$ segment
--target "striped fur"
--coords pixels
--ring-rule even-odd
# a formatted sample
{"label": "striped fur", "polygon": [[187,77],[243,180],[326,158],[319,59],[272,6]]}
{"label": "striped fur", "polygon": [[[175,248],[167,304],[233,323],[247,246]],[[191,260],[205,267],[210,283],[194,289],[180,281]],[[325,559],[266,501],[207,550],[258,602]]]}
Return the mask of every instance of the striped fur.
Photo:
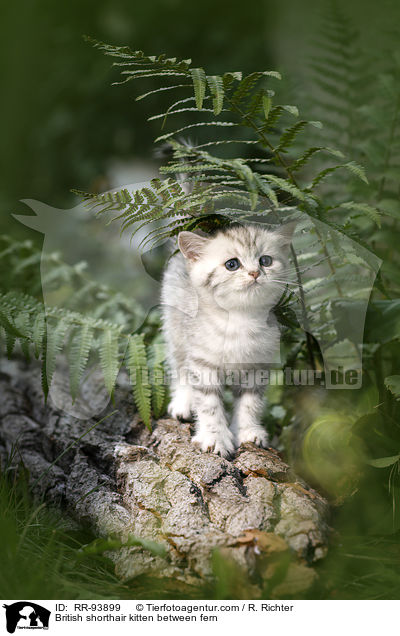
{"label": "striped fur", "polygon": [[[271,230],[262,225],[235,225],[209,236],[203,236],[183,231],[179,236],[180,252],[171,258],[165,270],[162,287],[163,328],[172,380],[172,398],[169,408],[170,415],[187,420],[194,414],[196,421],[196,433],[193,439],[204,451],[211,450],[225,456],[233,452],[236,445],[250,441],[265,447],[268,441],[266,432],[259,422],[263,405],[262,387],[234,386],[235,406],[231,429],[224,411],[221,395],[227,372],[257,369],[279,361],[279,330],[271,310],[282,295],[284,285],[273,280],[281,280],[288,266],[288,253],[293,227],[284,227],[277,230]],[[240,269],[229,272],[224,263],[233,258],[239,259]],[[261,255],[270,255],[273,260],[271,267],[262,267],[259,262]],[[257,279],[250,273],[259,270]]]}

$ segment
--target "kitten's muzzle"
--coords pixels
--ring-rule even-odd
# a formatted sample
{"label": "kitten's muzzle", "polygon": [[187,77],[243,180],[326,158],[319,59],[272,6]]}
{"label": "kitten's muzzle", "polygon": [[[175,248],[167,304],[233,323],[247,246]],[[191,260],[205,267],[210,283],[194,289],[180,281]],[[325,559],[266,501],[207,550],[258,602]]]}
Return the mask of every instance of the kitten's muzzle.
{"label": "kitten's muzzle", "polygon": [[248,272],[249,276],[253,277],[255,281],[260,275],[260,271],[258,270],[254,271],[252,271]]}

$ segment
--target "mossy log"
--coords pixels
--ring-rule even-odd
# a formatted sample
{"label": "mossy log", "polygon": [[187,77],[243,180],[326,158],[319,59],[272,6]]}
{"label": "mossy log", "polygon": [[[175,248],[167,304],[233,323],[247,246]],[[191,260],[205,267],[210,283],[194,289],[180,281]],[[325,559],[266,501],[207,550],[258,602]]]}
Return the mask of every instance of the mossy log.
{"label": "mossy log", "polygon": [[[89,523],[96,535],[103,537],[113,536],[125,543],[133,536],[153,541],[166,547],[164,557],[140,545],[122,548],[111,553],[118,576],[125,580],[145,574],[196,586],[213,580],[212,555],[216,553],[229,560],[254,584],[252,595],[260,594],[265,580],[273,575],[279,562],[276,555],[290,555],[284,576],[279,576],[271,597],[295,596],[315,582],[314,562],[326,555],[329,532],[327,503],[323,497],[297,477],[274,449],[260,449],[251,444],[243,445],[230,461],[210,453],[203,453],[192,444],[190,424],[164,418],[154,422],[152,433],[140,422],[126,386],[120,385],[115,398],[115,412],[96,426],[96,422],[114,409],[110,406],[98,417],[85,420],[79,419],[49,404],[45,405],[40,383],[40,368],[20,361],[2,360],[0,367],[0,453],[2,464],[15,446],[29,473],[35,493],[51,505],[61,507],[78,522]],[[90,388],[85,398],[90,399]]]}

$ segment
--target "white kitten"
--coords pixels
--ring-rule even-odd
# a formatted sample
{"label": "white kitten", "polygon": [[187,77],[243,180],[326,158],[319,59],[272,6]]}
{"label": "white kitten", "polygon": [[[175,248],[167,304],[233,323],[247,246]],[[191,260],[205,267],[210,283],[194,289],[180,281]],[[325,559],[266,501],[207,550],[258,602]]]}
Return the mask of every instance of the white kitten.
{"label": "white kitten", "polygon": [[[164,276],[162,290],[163,324],[168,360],[172,374],[172,399],[168,409],[171,416],[186,420],[193,414],[196,420],[196,433],[192,441],[199,443],[203,451],[211,450],[224,456],[231,454],[237,445],[248,441],[264,447],[268,442],[267,433],[260,423],[265,385],[246,383],[246,374],[260,368],[267,369],[279,353],[279,330],[271,310],[282,295],[287,277],[289,248],[294,225],[289,224],[278,229],[269,229],[262,225],[249,224],[243,225],[233,224],[209,236],[203,236],[190,232],[180,232],[178,239],[180,251],[169,260]],[[232,382],[235,404],[231,429],[229,429],[222,399],[223,384]]]}

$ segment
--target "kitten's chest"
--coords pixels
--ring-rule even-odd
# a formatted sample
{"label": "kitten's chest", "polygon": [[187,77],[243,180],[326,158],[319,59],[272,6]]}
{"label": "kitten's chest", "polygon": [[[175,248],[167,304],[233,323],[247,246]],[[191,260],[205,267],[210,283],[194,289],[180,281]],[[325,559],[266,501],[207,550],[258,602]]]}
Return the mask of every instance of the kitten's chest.
{"label": "kitten's chest", "polygon": [[230,314],[216,316],[208,324],[208,330],[212,348],[220,363],[227,366],[234,364],[275,363],[276,353],[279,348],[279,330],[274,319],[268,318],[268,315]]}

